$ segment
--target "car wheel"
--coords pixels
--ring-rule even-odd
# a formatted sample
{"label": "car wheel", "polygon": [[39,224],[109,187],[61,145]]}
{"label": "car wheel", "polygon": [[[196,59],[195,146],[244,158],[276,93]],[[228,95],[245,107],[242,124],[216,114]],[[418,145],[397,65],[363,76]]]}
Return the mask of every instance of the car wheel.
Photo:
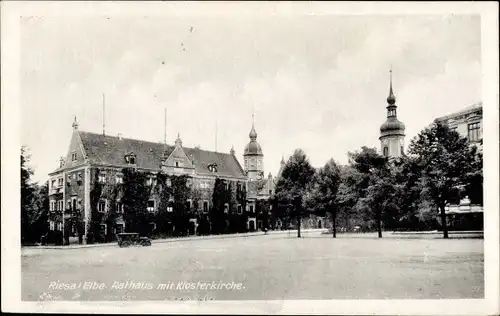
{"label": "car wheel", "polygon": [[128,247],[132,244],[128,241],[124,241],[123,243],[122,241],[121,247]]}

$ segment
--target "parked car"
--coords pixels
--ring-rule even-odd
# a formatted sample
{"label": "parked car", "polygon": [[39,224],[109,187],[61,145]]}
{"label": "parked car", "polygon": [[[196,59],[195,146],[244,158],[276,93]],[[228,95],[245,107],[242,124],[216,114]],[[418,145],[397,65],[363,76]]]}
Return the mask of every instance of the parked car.
{"label": "parked car", "polygon": [[147,237],[141,237],[140,238],[139,233],[119,233],[121,234],[117,234],[119,247],[140,246],[151,246],[151,240]]}

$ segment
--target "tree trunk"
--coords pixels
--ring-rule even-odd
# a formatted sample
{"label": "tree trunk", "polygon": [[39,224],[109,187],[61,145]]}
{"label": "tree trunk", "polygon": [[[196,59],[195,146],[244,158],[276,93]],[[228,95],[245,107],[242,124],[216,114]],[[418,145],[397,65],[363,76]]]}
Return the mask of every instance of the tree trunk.
{"label": "tree trunk", "polygon": [[300,238],[301,238],[301,230],[300,232],[301,226],[301,216],[299,215],[297,219],[298,221],[297,227],[298,227],[297,237]]}
{"label": "tree trunk", "polygon": [[377,224],[378,234],[378,238],[382,238],[382,234],[381,221],[381,212],[379,209],[377,212]]}
{"label": "tree trunk", "polygon": [[332,214],[332,226],[333,234],[333,238],[336,238],[336,211],[333,211]]}
{"label": "tree trunk", "polygon": [[446,222],[446,218],[445,209],[444,205],[440,205],[440,210],[441,222],[443,233],[443,238],[449,238],[448,234],[448,230]]}

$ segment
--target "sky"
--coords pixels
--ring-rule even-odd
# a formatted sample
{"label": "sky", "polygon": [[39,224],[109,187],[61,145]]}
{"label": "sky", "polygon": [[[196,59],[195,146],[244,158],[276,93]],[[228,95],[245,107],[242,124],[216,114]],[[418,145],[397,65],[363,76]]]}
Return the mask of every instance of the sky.
{"label": "sky", "polygon": [[393,85],[398,107],[398,117],[406,126],[406,144],[437,117],[456,112],[481,100],[481,68],[480,17],[472,15],[282,15],[216,16],[200,15],[184,15],[156,16],[103,16],[22,18],[20,31],[21,125],[21,142],[29,148],[35,181],[46,181],[49,172],[56,168],[60,157],[66,155],[72,131],[72,121],[76,115],[81,130],[102,133],[104,93],[106,134],[160,142],[164,139],[164,109],[167,108],[167,142],[172,145],[179,132],[184,146],[229,153],[232,145],[242,166],[244,146],[248,143],[253,113],[259,143],[263,148],[265,173],[277,174],[282,155],[287,159],[297,147],[304,150],[313,166],[322,167],[330,157],[343,164],[347,163],[347,153],[365,146],[379,148],[379,128],[386,118],[386,100],[389,89],[389,68],[393,69]]}

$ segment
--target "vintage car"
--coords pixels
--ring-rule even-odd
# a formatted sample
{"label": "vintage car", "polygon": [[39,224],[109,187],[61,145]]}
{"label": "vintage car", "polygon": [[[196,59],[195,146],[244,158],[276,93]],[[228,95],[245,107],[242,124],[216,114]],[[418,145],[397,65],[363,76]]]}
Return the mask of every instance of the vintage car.
{"label": "vintage car", "polygon": [[117,234],[119,247],[128,247],[132,245],[137,246],[151,246],[151,240],[147,237],[141,237],[140,238],[139,233],[119,233],[121,234]]}

